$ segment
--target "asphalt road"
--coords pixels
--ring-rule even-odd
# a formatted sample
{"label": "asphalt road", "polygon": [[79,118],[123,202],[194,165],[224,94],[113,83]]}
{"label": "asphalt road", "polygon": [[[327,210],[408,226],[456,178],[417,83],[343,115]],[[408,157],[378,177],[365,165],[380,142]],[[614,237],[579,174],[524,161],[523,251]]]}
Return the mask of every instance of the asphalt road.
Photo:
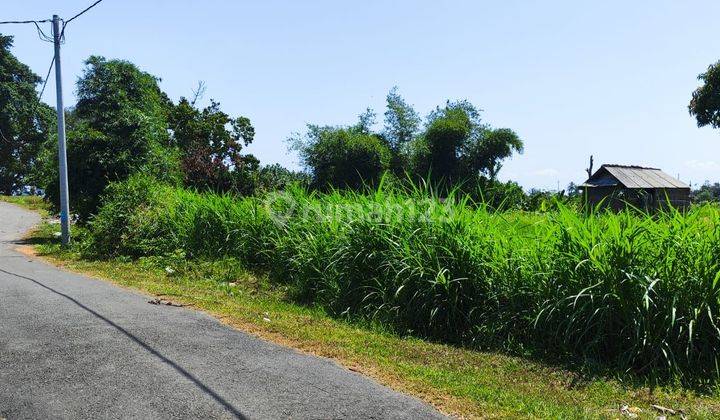
{"label": "asphalt road", "polygon": [[34,213],[0,202],[0,418],[14,419],[35,418],[325,418],[421,419],[442,417],[437,411],[416,399],[398,393],[325,359],[310,356],[267,342],[224,325],[207,315],[190,309],[148,304],[150,297],[114,286],[105,282],[66,272],[13,251],[21,235],[40,220]]}

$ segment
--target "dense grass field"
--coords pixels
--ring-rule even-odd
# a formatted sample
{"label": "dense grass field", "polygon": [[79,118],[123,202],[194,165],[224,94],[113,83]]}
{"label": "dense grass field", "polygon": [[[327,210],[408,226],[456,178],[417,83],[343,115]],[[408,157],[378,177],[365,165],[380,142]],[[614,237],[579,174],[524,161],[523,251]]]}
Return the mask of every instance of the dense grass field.
{"label": "dense grass field", "polygon": [[720,261],[720,211],[712,206],[697,207],[685,214],[671,212],[650,216],[636,212],[585,214],[564,207],[546,214],[498,213],[454,196],[439,200],[426,190],[404,191],[383,187],[371,194],[344,193],[310,194],[297,190],[256,198],[207,195],[160,185],[140,176],[113,187],[102,210],[92,223],[84,243],[84,255],[94,258],[168,256],[185,260],[232,259],[244,268],[267,274],[271,282],[286,286],[293,301],[322,308],[337,318],[382,325],[397,333],[480,349],[498,349],[664,380],[679,380],[687,384],[712,384],[718,376]]}
{"label": "dense grass field", "polygon": [[[91,248],[97,242],[89,231],[99,226],[74,226],[75,246],[65,249],[58,244],[56,224],[46,223],[30,237],[37,252],[63,267],[101,278],[210,313],[227,323],[275,342],[334,359],[351,369],[373,377],[385,384],[428,401],[446,413],[469,418],[615,418],[623,415],[622,406],[642,418],[653,418],[660,413],[652,404],[683,411],[690,418],[716,418],[720,412],[717,385],[707,376],[700,388],[671,381],[660,383],[650,375],[639,376],[579,357],[550,360],[533,357],[539,350],[527,339],[503,343],[516,355],[497,349],[481,350],[477,341],[464,346],[450,345],[414,338],[396,325],[373,322],[371,317],[338,313],[332,306],[297,304],[301,296],[296,285],[284,278],[273,278],[275,272],[264,268],[262,262],[251,265],[232,256],[195,256],[180,248],[157,256],[151,248],[120,252],[120,243],[105,250]],[[129,210],[148,211],[159,204],[150,199],[155,193],[166,194],[165,189],[136,179],[133,186],[115,187],[129,193],[142,186],[141,192],[124,195],[125,200],[113,200],[119,211],[117,222],[135,220]],[[493,217],[502,216],[504,222],[516,226],[531,239],[557,214],[504,213],[487,215]],[[301,207],[287,196],[260,201],[260,208]],[[284,226],[292,215],[310,217],[308,212],[273,213],[271,230]],[[42,201],[0,197],[31,208],[47,208]],[[120,227],[116,233],[123,241],[137,226]],[[325,200],[325,196],[310,197],[298,192],[299,196],[315,202]],[[427,193],[417,192],[419,201],[427,203]],[[134,196],[135,204],[119,206]],[[106,250],[116,250],[113,256],[105,255]],[[338,210],[342,215],[354,210]],[[186,192],[170,189],[173,194]],[[712,207],[702,212],[715,212]],[[413,206],[405,200],[403,206]]]}

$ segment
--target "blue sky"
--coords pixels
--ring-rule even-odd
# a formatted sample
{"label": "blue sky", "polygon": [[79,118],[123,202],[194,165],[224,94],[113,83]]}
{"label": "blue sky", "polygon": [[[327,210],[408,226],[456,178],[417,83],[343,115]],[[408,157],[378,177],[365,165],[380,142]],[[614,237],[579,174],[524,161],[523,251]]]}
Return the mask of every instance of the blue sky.
{"label": "blue sky", "polygon": [[[381,123],[385,94],[394,86],[423,115],[447,99],[468,99],[482,109],[485,121],[493,126],[514,128],[526,142],[526,152],[506,163],[499,176],[519,181],[524,187],[554,188],[583,180],[589,154],[594,154],[596,163],[638,164],[659,167],[687,182],[720,181],[720,130],[698,129],[686,109],[692,91],[698,86],[697,75],[720,58],[719,1],[499,1],[278,1],[107,0],[69,25],[63,55],[66,106],[74,104],[74,82],[81,73],[84,59],[93,54],[131,60],[144,70],[162,78],[161,86],[174,100],[191,94],[199,79],[207,84],[206,100],[217,99],[228,114],[249,116],[257,129],[255,143],[248,149],[265,163],[277,162],[297,169],[297,156],[288,152],[284,140],[307,123],[350,124],[368,106],[375,109]],[[55,12],[66,19],[90,4],[90,0],[3,1],[0,20],[49,18]],[[52,55],[52,46],[39,40],[31,26],[4,26],[0,30],[16,36],[14,53],[37,73],[44,75]],[[54,106],[54,82],[49,83],[43,100]]]}

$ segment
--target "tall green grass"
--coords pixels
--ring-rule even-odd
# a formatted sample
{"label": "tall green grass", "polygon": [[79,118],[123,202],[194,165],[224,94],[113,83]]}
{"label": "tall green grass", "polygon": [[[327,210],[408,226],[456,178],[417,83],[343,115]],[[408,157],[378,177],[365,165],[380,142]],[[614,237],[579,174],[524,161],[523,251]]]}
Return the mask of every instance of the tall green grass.
{"label": "tall green grass", "polygon": [[297,190],[260,197],[238,199],[228,196],[206,195],[156,184],[140,176],[112,186],[102,209],[93,222],[85,251],[95,256],[183,254],[188,258],[236,258],[247,267],[269,272],[272,280],[289,286],[296,301],[321,306],[335,316],[386,324],[401,333],[478,347],[519,347],[551,355],[580,357],[610,368],[692,381],[719,378],[720,326],[720,209],[709,206],[695,208],[684,214],[672,211],[652,216],[630,211],[587,215],[565,208],[543,215],[515,212],[499,213],[452,195],[440,201],[427,188],[410,191],[382,186],[371,194],[333,192],[320,195]]}

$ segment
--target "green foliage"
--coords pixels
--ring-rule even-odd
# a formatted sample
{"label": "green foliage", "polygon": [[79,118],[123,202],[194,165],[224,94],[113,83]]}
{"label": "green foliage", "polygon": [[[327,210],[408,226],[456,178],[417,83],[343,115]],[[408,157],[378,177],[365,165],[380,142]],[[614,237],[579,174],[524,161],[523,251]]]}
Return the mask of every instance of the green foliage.
{"label": "green foliage", "polygon": [[254,140],[255,131],[248,118],[244,117],[232,118],[220,110],[220,104],[214,101],[207,107],[201,110],[197,108],[184,97],[170,112],[170,128],[172,132],[172,143],[180,149],[185,186],[207,191],[224,192],[232,191],[247,194],[252,193],[255,187],[252,183],[252,174],[258,169],[259,161],[251,155],[244,155],[240,152]]}
{"label": "green foliage", "polygon": [[502,165],[502,161],[510,157],[514,152],[523,153],[523,143],[515,132],[507,128],[493,129],[481,122],[479,110],[467,101],[448,102],[444,108],[437,108],[428,117],[428,124],[424,134],[415,140],[410,149],[411,170],[416,176],[425,177],[429,175],[432,182],[437,185],[455,186],[469,182],[480,176],[485,176],[494,180]]}
{"label": "green foliage", "polygon": [[93,231],[92,241],[86,251],[96,255],[113,256],[121,254],[135,256],[158,251],[145,246],[136,239],[137,232],[144,222],[142,209],[156,207],[162,204],[162,194],[169,192],[169,187],[158,184],[153,177],[138,173],[131,176],[123,182],[111,183],[106,190],[106,193],[102,200],[103,204],[98,213],[91,223]]}
{"label": "green foliage", "polygon": [[513,181],[502,182],[481,176],[467,181],[460,186],[458,191],[469,196],[474,202],[482,204],[495,211],[527,210],[534,211],[538,209],[528,206],[528,198],[521,186]]}
{"label": "green foliage", "polygon": [[716,182],[712,184],[706,181],[704,184],[697,189],[691,192],[691,200],[696,203],[720,202],[720,183]]}
{"label": "green foliage", "polygon": [[695,116],[699,127],[709,125],[715,128],[720,128],[720,61],[709,66],[706,72],[699,75],[698,79],[702,81],[703,85],[697,88],[692,94],[692,98],[688,108],[691,115]]}
{"label": "green foliage", "polygon": [[324,189],[329,187],[359,189],[377,182],[380,178],[389,168],[391,156],[390,150],[382,138],[369,132],[368,116],[372,114],[366,113],[361,116],[361,120],[358,125],[346,128],[324,126],[308,125],[307,133],[303,136],[298,136],[290,139],[294,147],[299,150],[301,159],[306,168],[312,173],[312,183],[315,188]]}
{"label": "green foliage", "polygon": [[396,178],[404,179],[409,173],[416,182],[429,181],[434,187],[447,191],[462,185],[475,183],[476,178],[485,177],[495,179],[502,165],[502,161],[523,150],[523,142],[514,131],[506,128],[494,129],[483,123],[480,117],[480,110],[468,101],[448,101],[444,107],[438,107],[428,115],[425,130],[419,134],[420,119],[416,111],[398,94],[397,87],[388,92],[384,131],[378,134],[371,131],[376,115],[369,109],[360,116],[360,120],[355,126],[339,127],[308,125],[307,134],[294,136],[289,139],[292,147],[300,152],[300,156],[306,168],[313,176],[313,188],[333,187],[357,189],[374,182],[389,168]]}
{"label": "green foliage", "polygon": [[[84,72],[77,84],[78,102],[76,108],[68,116],[67,148],[68,164],[68,175],[73,212],[85,220],[96,212],[104,189],[111,182],[125,179],[139,170],[170,182],[178,178],[177,152],[169,144],[167,117],[171,103],[158,86],[158,78],[141,71],[130,62],[119,60],[107,60],[102,57],[92,56],[87,60]],[[59,201],[57,161],[54,157],[55,139],[49,139],[43,156],[43,167],[40,177],[49,199],[57,205]]]}
{"label": "green foliage", "polygon": [[417,112],[399,95],[397,87],[393,87],[386,97],[387,109],[384,115],[385,119],[384,135],[388,142],[392,150],[398,152],[415,137],[419,129],[421,120]]}
{"label": "green foliage", "polygon": [[447,107],[442,113],[431,120],[422,139],[426,145],[422,150],[427,150],[427,156],[423,156],[418,159],[418,163],[426,162],[427,167],[420,166],[418,174],[425,174],[429,173],[435,184],[445,182],[452,185],[458,180],[461,174],[460,169],[460,153],[463,146],[468,140],[474,128],[470,117],[466,111],[460,108]]}
{"label": "green foliage", "polygon": [[582,197],[583,192],[583,188],[573,182],[570,182],[567,187],[566,190],[568,197],[573,199]]}
{"label": "green foliage", "polygon": [[507,158],[511,157],[514,152],[522,153],[524,146],[522,141],[513,130],[506,128],[490,129],[483,132],[483,137],[472,139],[464,146],[464,150],[462,156],[465,171],[470,174],[474,174],[481,173],[486,175],[491,179],[495,179],[502,166],[502,161]]}
{"label": "green foliage", "polygon": [[293,185],[299,186],[304,188],[310,185],[311,179],[308,174],[289,170],[278,164],[262,166],[257,172],[256,188],[258,192],[265,192],[282,191]]}
{"label": "green foliage", "polygon": [[41,78],[32,72],[28,66],[20,62],[10,51],[13,37],[0,35],[0,194],[10,195],[19,191],[23,186],[28,185],[41,144],[48,135],[53,126],[53,110],[39,101],[36,86],[41,82]]}
{"label": "green foliage", "polygon": [[428,189],[400,190],[382,186],[370,195],[338,191],[324,195],[296,189],[262,198],[233,199],[227,196],[205,195],[169,187],[134,183],[129,186],[118,186],[92,225],[94,242],[87,250],[132,255],[184,255],[188,258],[236,258],[246,266],[269,271],[271,280],[288,285],[297,301],[322,307],[333,315],[392,326],[398,332],[479,347],[523,348],[543,354],[566,355],[610,367],[660,377],[676,376],[689,382],[703,378],[717,378],[720,347],[720,211],[713,206],[697,207],[687,213],[667,212],[652,217],[630,211],[584,215],[559,205],[547,215],[490,211],[487,206],[451,194],[441,202]]}
{"label": "green foliage", "polygon": [[112,256],[173,255],[179,252],[190,258],[196,257],[219,258],[226,256],[240,257],[247,264],[264,259],[262,250],[268,248],[266,240],[274,230],[272,221],[258,199],[235,200],[231,195],[205,195],[157,183],[153,178],[138,173],[124,182],[111,184],[103,207],[90,224],[93,239],[85,247],[85,254],[97,256]]}

